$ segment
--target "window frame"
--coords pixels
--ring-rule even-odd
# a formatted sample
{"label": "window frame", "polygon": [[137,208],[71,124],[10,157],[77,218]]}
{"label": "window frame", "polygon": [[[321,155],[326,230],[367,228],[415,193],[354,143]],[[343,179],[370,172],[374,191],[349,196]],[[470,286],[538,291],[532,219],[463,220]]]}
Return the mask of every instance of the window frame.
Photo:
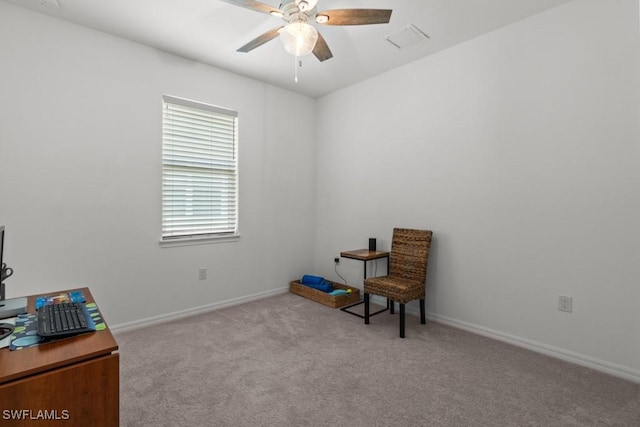
{"label": "window frame", "polygon": [[[201,102],[163,94],[162,98],[161,157],[161,210],[160,243],[162,247],[191,245],[235,241],[239,240],[239,172],[238,143],[239,115],[237,111]],[[167,137],[167,111],[168,105],[198,110],[202,112],[224,116],[232,119],[233,125],[231,146],[233,161],[232,180],[235,184],[233,190],[233,218],[231,222],[234,226],[231,230],[223,231],[196,232],[195,230],[181,234],[175,234],[167,233],[165,210],[167,202],[165,188],[167,180],[167,166],[177,166],[167,161],[166,152],[171,143]],[[213,160],[213,156],[204,156],[200,157],[194,156],[194,158]],[[189,167],[182,164],[182,168]],[[212,165],[209,169],[216,169]],[[196,166],[191,166],[194,170]],[[232,187],[227,185],[227,189]]]}

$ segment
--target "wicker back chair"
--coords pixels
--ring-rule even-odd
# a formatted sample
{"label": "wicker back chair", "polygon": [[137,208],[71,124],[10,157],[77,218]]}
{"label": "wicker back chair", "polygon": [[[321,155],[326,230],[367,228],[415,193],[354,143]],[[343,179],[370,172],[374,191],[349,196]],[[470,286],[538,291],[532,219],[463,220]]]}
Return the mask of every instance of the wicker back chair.
{"label": "wicker back chair", "polygon": [[386,297],[390,306],[390,313],[394,314],[394,302],[399,303],[400,313],[400,337],[405,338],[405,304],[419,298],[420,304],[421,325],[426,323],[425,308],[425,296],[427,265],[432,235],[432,231],[394,228],[393,233],[388,275],[364,279],[365,324],[369,324],[370,313],[369,304],[370,294]]}

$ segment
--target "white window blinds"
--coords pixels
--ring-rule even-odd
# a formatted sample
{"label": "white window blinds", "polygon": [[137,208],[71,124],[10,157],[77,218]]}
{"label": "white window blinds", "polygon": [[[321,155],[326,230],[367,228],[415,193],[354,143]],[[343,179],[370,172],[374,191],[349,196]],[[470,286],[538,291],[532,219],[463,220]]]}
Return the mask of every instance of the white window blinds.
{"label": "white window blinds", "polygon": [[237,187],[238,180],[237,155],[237,112],[174,97],[163,96],[162,198],[162,240],[179,238],[217,236],[237,233],[238,200]]}

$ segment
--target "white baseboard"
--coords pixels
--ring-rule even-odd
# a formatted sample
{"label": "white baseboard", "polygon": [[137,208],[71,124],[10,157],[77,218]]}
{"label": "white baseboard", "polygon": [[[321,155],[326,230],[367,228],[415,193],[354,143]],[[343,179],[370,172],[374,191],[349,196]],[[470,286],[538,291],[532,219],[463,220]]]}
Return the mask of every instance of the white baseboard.
{"label": "white baseboard", "polygon": [[289,286],[267,291],[236,298],[206,305],[146,318],[113,326],[110,326],[110,330],[116,335],[119,333],[139,329],[150,326],[177,320],[212,311],[253,301],[288,292]]}
{"label": "white baseboard", "polygon": [[[624,366],[598,359],[557,347],[520,337],[508,334],[495,330],[433,313],[427,312],[427,319],[436,322],[484,336],[556,358],[583,366],[636,383],[640,383],[640,371]],[[406,305],[406,313],[419,316],[419,307]],[[385,299],[375,296],[371,300],[383,305],[385,304]]]}
{"label": "white baseboard", "polygon": [[[602,360],[546,344],[483,327],[432,313],[427,313],[427,318],[433,321],[461,329],[504,342],[533,351],[583,366],[636,383],[640,383],[640,372],[631,368]],[[418,314],[418,310],[412,310]]]}

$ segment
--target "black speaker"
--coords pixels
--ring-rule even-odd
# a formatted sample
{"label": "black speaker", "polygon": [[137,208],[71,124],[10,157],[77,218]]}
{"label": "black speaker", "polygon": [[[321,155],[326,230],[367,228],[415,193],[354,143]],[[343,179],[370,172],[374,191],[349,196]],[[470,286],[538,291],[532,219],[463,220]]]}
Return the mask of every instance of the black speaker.
{"label": "black speaker", "polygon": [[376,251],[376,238],[369,238],[369,251]]}

